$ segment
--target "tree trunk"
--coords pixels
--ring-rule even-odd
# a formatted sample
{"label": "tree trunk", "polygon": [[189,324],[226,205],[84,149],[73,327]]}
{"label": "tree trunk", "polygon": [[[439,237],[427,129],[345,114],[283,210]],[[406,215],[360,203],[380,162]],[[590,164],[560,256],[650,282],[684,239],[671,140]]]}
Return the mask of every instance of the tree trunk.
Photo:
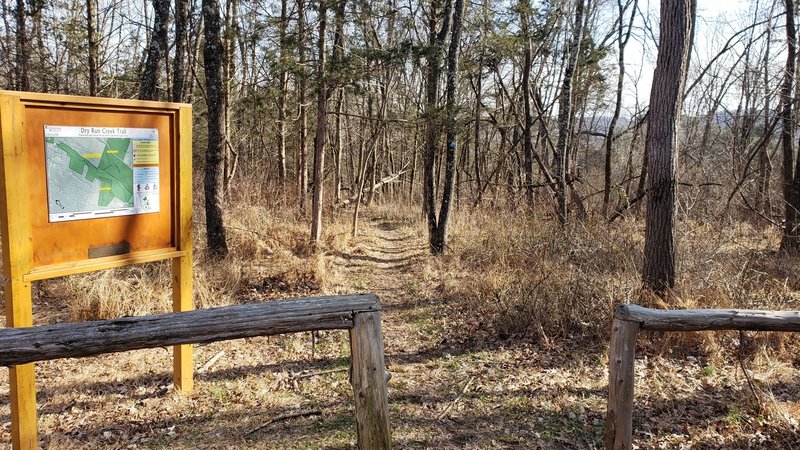
{"label": "tree trunk", "polygon": [[316,132],[314,142],[314,164],[311,233],[311,242],[315,245],[320,241],[322,230],[322,210],[324,175],[324,153],[327,118],[327,102],[328,92],[325,79],[326,54],[325,49],[327,21],[327,9],[325,0],[321,0],[318,12],[319,16],[318,23],[318,55],[317,78],[317,115]]}
{"label": "tree trunk", "polygon": [[223,190],[225,139],[225,123],[223,111],[223,94],[222,65],[223,46],[221,36],[219,0],[203,0],[203,13],[205,24],[205,35],[204,58],[208,115],[208,143],[204,179],[207,238],[208,249],[211,254],[221,258],[227,255],[228,250],[222,210]]}
{"label": "tree trunk", "polygon": [[566,199],[566,178],[569,155],[568,144],[573,107],[572,86],[583,34],[583,20],[584,0],[577,0],[575,14],[573,35],[570,43],[568,60],[564,72],[560,96],[558,122],[559,126],[559,133],[556,148],[554,165],[556,170],[555,178],[557,189],[556,195],[557,199],[557,214],[562,226],[566,221],[568,213]]}
{"label": "tree trunk", "polygon": [[194,76],[197,72],[198,62],[200,59],[199,55],[202,49],[201,42],[202,44],[203,25],[202,14],[198,20],[194,20],[194,15],[190,14],[187,28],[188,46],[187,56],[188,60],[188,66],[187,73],[193,75],[188,78],[188,86],[184,89],[185,99],[188,103],[193,103],[195,90],[200,81]]}
{"label": "tree trunk", "polygon": [[96,36],[96,0],[86,0],[87,14],[87,28],[88,60],[89,82],[89,95],[95,97],[98,93],[98,47],[99,47]]}
{"label": "tree trunk", "polygon": [[429,241],[433,240],[438,225],[435,202],[435,168],[437,149],[440,133],[438,98],[439,90],[439,80],[442,68],[441,64],[444,42],[450,27],[450,21],[452,9],[452,0],[447,0],[441,14],[442,20],[441,26],[438,32],[436,31],[437,17],[436,11],[431,11],[429,23],[429,42],[431,46],[427,62],[425,112],[426,120],[424,158],[423,168],[424,186],[423,198],[424,204],[424,210],[427,220]]}
{"label": "tree trunk", "polygon": [[299,207],[301,212],[306,212],[306,195],[308,186],[307,173],[307,120],[306,87],[305,60],[305,29],[306,25],[305,12],[305,0],[297,0],[298,14],[297,41],[298,49],[298,62],[301,68],[297,76],[299,120],[298,142],[296,164]]}
{"label": "tree trunk", "polygon": [[282,193],[284,193],[287,175],[286,162],[286,108],[288,92],[288,72],[286,66],[286,55],[288,47],[287,35],[288,15],[288,0],[281,0],[281,13],[279,27],[279,73],[278,77],[279,83],[279,92],[277,118],[277,166],[279,179],[281,186]]}
{"label": "tree trunk", "polygon": [[167,52],[168,40],[168,33],[170,2],[169,0],[153,0],[154,14],[153,30],[148,49],[145,63],[145,67],[141,79],[139,97],[140,100],[157,100],[157,87],[161,63]]}
{"label": "tree trunk", "polygon": [[[758,194],[756,206],[759,211],[765,212],[770,216],[772,212],[771,189],[771,181],[773,169],[773,164],[770,156],[769,147],[766,143],[759,149],[759,172],[761,179],[758,183]],[[770,113],[771,95],[766,93],[770,91],[770,84],[769,75],[773,25],[772,19],[770,19],[767,24],[765,40],[765,46],[762,65],[763,71],[763,89],[765,93],[764,98],[764,130],[770,128]],[[776,5],[773,3],[770,8],[769,17],[773,17]]]}
{"label": "tree trunk", "polygon": [[481,141],[480,137],[481,131],[481,105],[483,69],[483,57],[481,56],[479,60],[475,86],[475,91],[476,99],[474,117],[475,122],[474,131],[474,137],[473,160],[476,188],[479,196],[482,191],[482,187],[480,165],[480,157],[481,153],[480,148]]}
{"label": "tree trunk", "polygon": [[[334,178],[334,197],[337,203],[341,200],[342,174],[342,158],[344,134],[342,128],[342,117],[344,102],[344,87],[339,85],[336,103],[335,133],[334,152],[333,151],[335,169]],[[333,59],[336,70],[342,71],[341,60],[344,54],[344,20],[346,1],[340,0],[335,11],[335,29]]]}
{"label": "tree trunk", "polygon": [[409,189],[408,193],[409,199],[409,203],[413,203],[414,199],[414,186],[417,168],[418,151],[418,147],[419,129],[418,125],[414,127],[413,131],[414,141],[413,139],[412,150],[413,154],[412,158],[411,171],[409,178]]}
{"label": "tree trunk", "polygon": [[[636,198],[643,198],[647,192],[647,183],[648,179],[647,175],[648,163],[648,147],[645,145],[642,158],[642,164],[640,168],[639,180],[637,185]],[[640,203],[635,204],[634,216],[638,216],[638,214],[641,209]],[[630,200],[628,199],[627,207],[630,207]],[[638,127],[634,132],[638,134],[639,132]],[[634,138],[638,137],[634,134]]]}
{"label": "tree trunk", "polygon": [[[787,57],[781,94],[781,111],[782,127],[781,131],[783,158],[783,192],[785,203],[785,221],[783,237],[781,243],[781,250],[786,253],[794,255],[800,253],[800,170],[796,170],[793,143],[793,135],[794,125],[792,106],[792,98],[795,80],[797,38],[796,33],[794,0],[784,0],[786,12],[786,25]],[[800,165],[800,157],[797,161]]]}
{"label": "tree trunk", "polygon": [[519,4],[524,53],[523,59],[521,91],[522,91],[524,111],[524,121],[522,133],[523,160],[524,166],[523,168],[526,200],[529,207],[533,207],[534,196],[533,181],[533,164],[532,129],[533,123],[530,94],[531,90],[530,85],[530,73],[532,69],[532,58],[530,26],[530,14],[532,10],[529,0],[524,0]]}
{"label": "tree trunk", "polygon": [[15,13],[16,29],[16,63],[15,67],[16,89],[22,91],[27,91],[31,90],[29,73],[30,59],[30,54],[29,45],[26,28],[26,18],[27,14],[24,0],[17,0]]}
{"label": "tree trunk", "polygon": [[446,121],[445,125],[447,146],[445,157],[445,175],[438,221],[434,232],[430,237],[430,249],[433,254],[442,254],[447,244],[447,229],[449,216],[452,205],[457,145],[456,126],[456,111],[455,94],[458,71],[458,53],[460,44],[464,4],[463,0],[455,0],[452,22],[452,28],[447,60],[448,66],[446,85]]}
{"label": "tree trunk", "polygon": [[663,295],[675,285],[675,244],[674,235],[676,183],[677,137],[687,70],[692,42],[696,0],[662,0],[659,48],[651,92],[647,134],[645,143],[648,160],[647,203],[643,281],[645,287]]}
{"label": "tree trunk", "polygon": [[[377,175],[377,159],[378,161],[377,149],[372,155],[370,160],[369,178],[370,176],[370,191],[366,203],[367,206],[370,206],[374,200],[376,190],[374,189],[376,181]],[[377,135],[375,139],[379,139]]]}
{"label": "tree trunk", "polygon": [[8,62],[9,67],[3,67],[5,76],[5,83],[2,85],[4,89],[16,89],[16,68],[14,64],[12,68],[11,62],[14,61],[13,52],[13,48],[10,44],[14,39],[13,37],[15,29],[11,26],[10,13],[10,6],[7,1],[0,3],[0,8],[2,8],[2,14],[4,29],[5,32],[3,38],[8,44],[1,47],[4,59]]}
{"label": "tree trunk", "polygon": [[172,98],[172,102],[185,102],[184,92],[185,76],[186,72],[185,67],[187,48],[187,30],[189,18],[189,9],[188,0],[175,0],[175,54],[173,62],[173,75]]}
{"label": "tree trunk", "polygon": [[335,167],[334,178],[334,198],[337,203],[341,201],[342,179],[342,159],[344,143],[344,135],[342,123],[342,115],[344,108],[344,88],[340,88],[336,101],[336,111],[337,113],[335,121],[334,163]]}
{"label": "tree trunk", "polygon": [[233,94],[233,79],[236,72],[234,63],[235,53],[235,43],[238,19],[238,0],[226,0],[226,11],[224,15],[223,42],[222,74],[223,96],[223,114],[225,125],[225,136],[223,174],[223,195],[228,191],[230,182],[234,175],[237,163],[238,155],[233,149],[234,144],[230,136],[231,128],[231,105]]}

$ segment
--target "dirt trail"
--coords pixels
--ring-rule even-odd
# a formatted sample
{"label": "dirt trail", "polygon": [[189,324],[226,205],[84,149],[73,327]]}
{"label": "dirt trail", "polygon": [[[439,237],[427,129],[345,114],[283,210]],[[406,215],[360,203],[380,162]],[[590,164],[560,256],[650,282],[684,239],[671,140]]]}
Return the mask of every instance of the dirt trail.
{"label": "dirt trail", "polygon": [[[535,400],[530,396],[536,391],[549,388],[562,389],[571,383],[566,377],[548,376],[549,369],[558,364],[547,356],[541,357],[532,347],[522,344],[508,349],[496,343],[464,343],[450,328],[450,321],[456,313],[441,297],[435,274],[427,273],[436,262],[429,259],[421,225],[404,223],[377,217],[364,222],[361,238],[347,254],[334,255],[334,263],[338,268],[343,290],[373,292],[380,296],[384,309],[382,317],[387,366],[393,376],[389,384],[390,417],[394,443],[396,448],[556,448],[596,448],[600,422],[596,420],[601,412],[598,404],[590,416],[584,409],[568,416],[552,405],[552,397]],[[583,376],[589,379],[602,379],[596,375]],[[541,378],[548,378],[547,387]]]}
{"label": "dirt trail", "polygon": [[370,218],[362,225],[364,237],[351,252],[335,254],[333,261],[345,283],[338,289],[351,292],[358,291],[366,291],[374,293],[379,296],[383,307],[383,328],[387,355],[393,355],[399,352],[419,351],[430,346],[433,336],[420,333],[417,326],[422,313],[415,308],[425,305],[424,293],[430,289],[421,279],[420,272],[424,264],[423,259],[426,255],[425,241],[415,227],[394,222],[379,218]]}
{"label": "dirt trail", "polygon": [[374,292],[384,297],[388,304],[393,304],[400,295],[399,289],[404,287],[403,283],[412,279],[414,266],[419,264],[424,251],[424,242],[421,236],[415,235],[414,230],[409,227],[376,218],[368,220],[366,225],[369,229],[361,233],[369,236],[349,254],[341,253],[336,255],[335,260],[339,266],[351,276],[351,282],[360,279],[370,284],[369,288]]}

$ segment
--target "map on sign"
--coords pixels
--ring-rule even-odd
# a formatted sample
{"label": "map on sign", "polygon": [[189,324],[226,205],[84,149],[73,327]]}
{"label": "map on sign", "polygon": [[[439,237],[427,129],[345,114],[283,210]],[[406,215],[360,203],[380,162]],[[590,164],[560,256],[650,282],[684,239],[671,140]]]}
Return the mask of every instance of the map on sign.
{"label": "map on sign", "polygon": [[46,125],[44,129],[49,221],[56,222],[147,213],[159,211],[159,162],[158,129],[144,128],[90,127],[55,126]]}

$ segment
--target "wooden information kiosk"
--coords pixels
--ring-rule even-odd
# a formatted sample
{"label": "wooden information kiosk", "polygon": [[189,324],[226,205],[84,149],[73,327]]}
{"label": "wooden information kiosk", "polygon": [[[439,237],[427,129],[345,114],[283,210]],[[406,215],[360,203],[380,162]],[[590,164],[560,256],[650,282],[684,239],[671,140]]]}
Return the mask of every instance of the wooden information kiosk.
{"label": "wooden information kiosk", "polygon": [[[0,177],[0,229],[3,257],[3,284],[7,327],[32,327],[32,282],[66,275],[169,259],[173,260],[173,308],[175,312],[192,310],[192,181],[192,138],[191,105],[182,104],[0,91]],[[10,393],[12,417],[12,441],[14,449],[32,449],[38,447],[34,367],[32,363],[10,367]],[[193,376],[191,345],[182,345],[174,347],[174,384],[181,392],[191,392]]]}

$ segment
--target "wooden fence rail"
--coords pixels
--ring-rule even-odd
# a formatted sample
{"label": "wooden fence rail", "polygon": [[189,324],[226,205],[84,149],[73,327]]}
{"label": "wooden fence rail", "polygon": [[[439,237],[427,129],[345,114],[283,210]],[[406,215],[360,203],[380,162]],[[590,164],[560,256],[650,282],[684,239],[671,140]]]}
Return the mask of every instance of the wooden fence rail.
{"label": "wooden fence rail", "polygon": [[800,332],[800,311],[727,310],[715,309],[673,310],[661,310],[646,308],[636,305],[619,305],[616,310],[612,328],[609,361],[609,387],[606,423],[605,444],[607,449],[632,449],[632,421],[634,386],[634,373],[635,341],[639,330],[670,331],[737,330]]}
{"label": "wooden fence rail", "polygon": [[90,356],[109,353],[182,344],[205,343],[242,338],[308,331],[339,329],[348,329],[350,334],[352,381],[355,399],[358,445],[360,449],[389,449],[391,445],[388,417],[388,404],[380,314],[381,306],[377,296],[370,294],[280,300],[266,303],[240,305],[183,312],[100,321],[21,328],[0,329],[0,365],[9,366],[54,359]]}

